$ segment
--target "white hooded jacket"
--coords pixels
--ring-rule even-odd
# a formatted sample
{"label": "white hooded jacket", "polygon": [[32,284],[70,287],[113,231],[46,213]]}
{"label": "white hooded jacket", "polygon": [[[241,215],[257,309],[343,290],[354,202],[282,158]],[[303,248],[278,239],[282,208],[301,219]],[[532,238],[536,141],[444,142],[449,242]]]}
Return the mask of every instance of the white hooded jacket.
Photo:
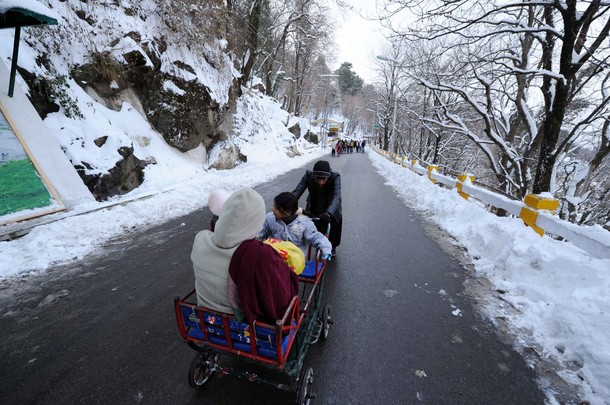
{"label": "white hooded jacket", "polygon": [[233,313],[229,301],[227,290],[227,282],[229,275],[229,266],[233,254],[241,242],[254,238],[258,235],[262,228],[265,215],[265,206],[263,198],[251,188],[244,188],[234,193],[226,200],[215,226],[215,231],[204,230],[198,233],[195,238],[191,255],[194,269],[198,305],[226,313]]}

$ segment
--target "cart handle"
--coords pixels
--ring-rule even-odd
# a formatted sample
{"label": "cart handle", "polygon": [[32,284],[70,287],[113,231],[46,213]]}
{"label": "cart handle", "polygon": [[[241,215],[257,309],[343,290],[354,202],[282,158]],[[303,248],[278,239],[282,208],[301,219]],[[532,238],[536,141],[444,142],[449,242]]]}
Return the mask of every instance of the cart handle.
{"label": "cart handle", "polygon": [[[292,321],[292,319],[296,319],[295,314],[299,312],[300,306],[300,301],[298,295],[295,295],[292,299],[289,306],[284,314],[283,318],[280,320],[276,320],[276,328],[279,330],[284,330],[286,327],[286,323],[289,317]],[[293,325],[290,325],[286,328],[289,330]]]}
{"label": "cart handle", "polygon": [[182,298],[179,299],[179,301],[184,302],[186,302],[188,298],[195,294],[196,290],[194,287],[189,293]]}

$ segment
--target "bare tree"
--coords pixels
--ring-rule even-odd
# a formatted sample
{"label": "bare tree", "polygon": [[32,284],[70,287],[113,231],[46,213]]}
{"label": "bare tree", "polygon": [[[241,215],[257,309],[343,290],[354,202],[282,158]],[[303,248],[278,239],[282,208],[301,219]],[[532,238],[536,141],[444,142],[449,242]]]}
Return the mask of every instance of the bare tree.
{"label": "bare tree", "polygon": [[[392,14],[417,12],[410,31],[393,28],[397,39],[410,41],[420,48],[422,42],[435,41],[438,57],[448,61],[436,77],[422,76],[413,69],[412,74],[425,86],[436,93],[457,95],[462,103],[447,102],[445,97],[436,96],[442,112],[433,123],[450,131],[465,135],[484,153],[501,186],[508,191],[514,190],[519,197],[530,190],[536,193],[553,190],[558,161],[578,139],[586,128],[598,128],[588,133],[603,137],[603,121],[608,115],[609,94],[605,90],[605,71],[608,66],[608,34],[610,30],[610,8],[603,1],[510,1],[506,2],[470,0],[441,1],[393,0],[385,2],[386,22],[391,28]],[[579,96],[593,93],[584,107]],[[594,171],[602,167],[600,163],[589,167]],[[602,160],[608,156],[603,154],[595,155]]]}
{"label": "bare tree", "polygon": [[253,74],[262,79],[267,93],[280,101],[285,109],[296,115],[300,115],[309,108],[318,87],[317,75],[329,72],[324,60],[319,58],[327,52],[327,47],[330,42],[328,16],[328,11],[324,2],[320,0],[257,0],[252,2],[241,0],[226,4],[237,17],[239,36],[243,39],[244,46],[240,53],[242,59],[240,63],[241,70],[240,83],[244,86]]}
{"label": "bare tree", "polygon": [[314,63],[318,58],[318,56],[324,53],[324,46],[328,40],[328,36],[327,27],[329,26],[326,8],[320,2],[316,2],[312,0],[300,0],[299,6],[306,17],[297,22],[297,28],[291,36],[293,58],[291,80],[288,87],[288,93],[289,95],[287,107],[288,111],[292,112],[296,115],[301,115],[303,111],[304,94],[309,86],[314,85],[319,79],[314,69]]}
{"label": "bare tree", "polygon": [[243,28],[242,34],[244,39],[244,49],[241,56],[240,71],[240,76],[238,79],[238,96],[241,92],[241,87],[246,85],[250,79],[256,58],[258,47],[258,41],[262,9],[267,0],[251,0],[253,1],[243,2],[231,1],[227,2],[227,7],[230,17],[233,17],[233,13],[236,13],[238,25]]}
{"label": "bare tree", "polygon": [[305,17],[302,9],[297,7],[293,2],[274,2],[267,3],[263,11],[263,16],[262,29],[260,33],[260,39],[259,56],[256,65],[256,74],[263,79],[268,94],[275,97],[281,84],[283,79],[286,75],[285,70],[287,51],[290,48],[288,43],[289,37],[297,28],[297,22]]}
{"label": "bare tree", "polygon": [[382,149],[393,152],[397,152],[397,146],[398,122],[400,121],[398,114],[399,82],[401,78],[401,71],[405,64],[401,59],[400,50],[398,46],[387,47],[383,55],[378,55],[377,65],[382,81],[381,85],[383,90],[379,103],[382,107],[382,111],[380,119],[380,123],[383,132],[382,141]]}

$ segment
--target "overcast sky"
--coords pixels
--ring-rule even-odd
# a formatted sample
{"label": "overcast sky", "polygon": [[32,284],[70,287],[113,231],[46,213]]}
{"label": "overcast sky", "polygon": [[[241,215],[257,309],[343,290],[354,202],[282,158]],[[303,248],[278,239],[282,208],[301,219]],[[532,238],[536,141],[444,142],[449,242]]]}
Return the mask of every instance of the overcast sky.
{"label": "overcast sky", "polygon": [[[353,63],[353,70],[368,83],[375,82],[375,55],[383,49],[384,43],[388,43],[380,32],[381,26],[378,22],[367,20],[361,17],[354,11],[347,12],[339,10],[332,0],[330,0],[337,16],[335,20],[335,29],[336,35],[335,39],[338,49],[338,54],[335,68],[338,68],[345,61]],[[359,10],[362,14],[371,16],[375,14],[375,1],[371,0],[348,0],[347,2],[353,6],[355,10]]]}

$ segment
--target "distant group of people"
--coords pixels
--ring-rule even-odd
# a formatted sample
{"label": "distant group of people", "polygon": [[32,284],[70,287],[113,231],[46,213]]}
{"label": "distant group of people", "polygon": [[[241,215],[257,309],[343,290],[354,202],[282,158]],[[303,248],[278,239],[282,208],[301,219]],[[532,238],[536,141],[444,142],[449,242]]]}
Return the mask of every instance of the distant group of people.
{"label": "distant group of people", "polygon": [[[219,190],[210,194],[208,204],[213,215],[209,230],[200,231],[195,237],[191,254],[195,276],[195,284],[198,305],[214,310],[235,315],[237,320],[251,322],[260,321],[274,324],[277,319],[281,319],[294,296],[298,295],[299,285],[297,272],[287,260],[285,251],[274,246],[275,240],[294,245],[299,254],[304,255],[310,246],[320,251],[322,260],[331,260],[341,240],[342,220],[340,174],[331,170],[329,162],[322,160],[315,163],[313,170],[307,170],[293,192],[282,192],[274,198],[271,212],[266,214],[264,199],[252,188],[244,188],[233,193]],[[308,193],[305,211],[299,208],[298,201],[307,189]],[[326,235],[330,223],[330,234]]]}
{"label": "distant group of people", "polygon": [[365,152],[366,140],[352,140],[338,139],[337,141],[332,141],[330,145],[331,149],[331,156],[338,156],[342,153]]}

